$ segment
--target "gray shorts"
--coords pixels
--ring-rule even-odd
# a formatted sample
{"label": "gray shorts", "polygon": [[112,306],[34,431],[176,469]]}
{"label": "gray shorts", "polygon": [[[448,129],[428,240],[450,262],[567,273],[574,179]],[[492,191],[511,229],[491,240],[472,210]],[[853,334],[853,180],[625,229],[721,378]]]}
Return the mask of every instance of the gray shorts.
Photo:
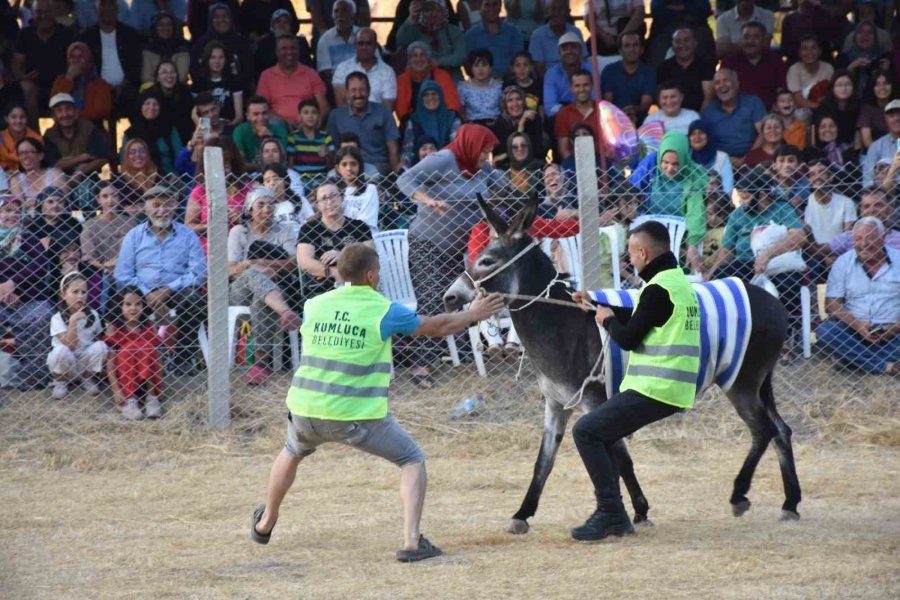
{"label": "gray shorts", "polygon": [[389,413],[384,419],[353,421],[326,420],[299,416],[288,413],[289,420],[285,450],[293,456],[304,457],[313,453],[319,445],[331,442],[341,443],[386,459],[398,466],[424,462],[426,457],[410,434],[399,425]]}

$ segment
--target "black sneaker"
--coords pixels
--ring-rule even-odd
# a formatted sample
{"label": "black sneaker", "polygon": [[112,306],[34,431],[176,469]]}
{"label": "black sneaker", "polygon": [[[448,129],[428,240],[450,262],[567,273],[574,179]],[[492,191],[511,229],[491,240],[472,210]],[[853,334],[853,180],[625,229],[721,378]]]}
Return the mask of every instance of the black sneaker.
{"label": "black sneaker", "polygon": [[625,509],[621,508],[620,510],[610,511],[596,510],[583,525],[572,529],[571,534],[573,539],[581,541],[595,541],[603,539],[611,535],[620,536],[634,533],[634,528]]}

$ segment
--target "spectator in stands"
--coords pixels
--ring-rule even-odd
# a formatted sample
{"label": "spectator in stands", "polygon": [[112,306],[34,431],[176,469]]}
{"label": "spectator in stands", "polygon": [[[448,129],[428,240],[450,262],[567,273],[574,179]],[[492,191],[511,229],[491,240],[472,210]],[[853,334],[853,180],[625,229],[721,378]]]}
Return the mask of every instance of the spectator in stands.
{"label": "spectator in stands", "polygon": [[[787,13],[781,22],[781,52],[787,59],[789,64],[799,60],[806,61],[803,57],[802,44],[810,35],[817,38],[821,56],[831,56],[841,32],[842,23],[847,23],[841,15],[833,15],[829,9],[822,6],[819,0],[802,0],[798,3],[797,10]],[[836,6],[847,6],[842,3],[836,3]]]}
{"label": "spectator in stands", "polygon": [[806,145],[808,134],[808,128],[806,123],[798,117],[798,113],[794,96],[789,90],[781,89],[776,92],[775,104],[773,107],[773,113],[779,116],[784,127],[783,137],[786,143],[793,145],[802,150]]}
{"label": "spectator in stands", "polygon": [[858,148],[858,142],[857,123],[860,107],[855,95],[855,86],[852,74],[845,70],[836,70],[830,81],[828,92],[812,116],[815,121],[825,113],[833,117],[838,129],[837,143],[846,144]]}
{"label": "spectator in stands", "polygon": [[541,168],[544,161],[539,160],[535,155],[532,148],[532,143],[528,135],[523,132],[514,132],[507,137],[507,152],[509,167],[508,172],[509,182],[515,197],[510,203],[513,208],[520,208],[515,201],[522,200],[532,193],[538,194],[542,176]]}
{"label": "spectator in stands", "polygon": [[836,260],[829,273],[826,291],[826,310],[830,318],[816,329],[818,343],[835,359],[838,365],[854,367],[873,374],[895,375],[900,374],[900,294],[900,250],[886,246],[884,242],[884,224],[874,217],[864,217],[853,226],[853,249]]}
{"label": "spectator in stands", "polygon": [[639,121],[644,119],[653,101],[653,97],[656,90],[656,75],[654,69],[639,60],[643,51],[643,38],[637,33],[625,33],[619,37],[618,44],[622,60],[605,66],[601,74],[601,87],[605,100],[613,103],[624,111],[630,109],[635,112]]}
{"label": "spectator in stands", "polygon": [[545,22],[545,8],[542,0],[502,0],[506,10],[508,23],[518,28],[522,35],[525,43],[527,45],[534,30]]}
{"label": "spectator in stands", "polygon": [[28,127],[28,117],[24,105],[20,103],[11,103],[5,110],[5,115],[6,128],[0,131],[0,171],[9,171],[18,170],[20,163],[17,148],[18,143],[27,137],[42,142],[42,137],[38,132]]}
{"label": "spectator in stands", "polygon": [[427,136],[423,136],[416,141],[416,159],[414,164],[422,160],[426,157],[438,151],[439,149],[434,139]]}
{"label": "spectator in stands", "polygon": [[84,42],[72,42],[67,51],[67,70],[65,74],[57,76],[51,89],[51,96],[61,93],[65,93],[71,95],[75,101],[76,109],[81,117],[91,121],[97,122],[110,117],[112,113],[112,89],[106,81],[99,77],[94,67],[90,49]]}
{"label": "spectator in stands", "polygon": [[[860,218],[873,217],[885,224],[885,233],[884,240],[885,246],[900,250],[900,229],[886,225],[892,218],[894,211],[889,194],[883,188],[871,186],[863,189],[860,194],[859,211]],[[851,229],[843,232],[832,238],[828,245],[825,261],[830,265],[836,258],[853,249],[853,233]]]}
{"label": "spectator in stands", "polygon": [[[149,149],[151,160],[159,169],[163,173],[170,173],[174,171],[174,166],[179,152],[183,145],[181,138],[171,119],[171,115],[165,115],[161,109],[161,97],[152,89],[142,93],[138,100],[140,108],[132,121],[132,125],[123,135],[123,145],[132,139],[138,138],[143,140]],[[120,159],[124,162],[124,156]]]}
{"label": "spectator in stands", "polygon": [[356,52],[355,56],[340,63],[335,68],[331,83],[334,90],[336,105],[341,107],[346,101],[346,91],[344,84],[347,76],[352,72],[361,72],[366,74],[371,85],[369,101],[382,103],[390,109],[394,110],[397,94],[397,80],[393,69],[384,62],[377,53],[377,37],[375,31],[368,27],[359,30],[356,35]]}
{"label": "spectator in stands", "polygon": [[330,166],[334,148],[333,140],[330,135],[319,127],[320,120],[318,103],[314,100],[304,100],[299,103],[299,127],[289,134],[288,147],[293,158],[293,170],[301,175],[305,180],[309,181],[324,175]]}
{"label": "spectator in stands", "polygon": [[[252,60],[252,48],[250,42],[235,30],[232,11],[238,6],[218,2],[209,9],[208,21],[209,25],[208,30],[203,36],[192,36],[191,65],[190,72],[193,80],[205,75],[208,68],[208,58],[204,59],[209,44],[214,41],[223,45],[225,59],[222,69],[223,74],[235,79],[243,90],[254,76],[254,68]],[[237,114],[242,114],[243,110],[239,110]]]}
{"label": "spectator in stands", "polygon": [[399,28],[396,38],[399,45],[408,49],[414,42],[422,42],[429,48],[432,55],[431,66],[445,70],[456,78],[460,79],[460,69],[466,59],[467,51],[464,33],[458,26],[450,24],[446,0],[426,0],[411,3],[409,17]]}
{"label": "spectator in stands", "polygon": [[183,36],[181,23],[172,13],[162,11],[153,16],[151,33],[142,50],[141,83],[151,83],[159,81],[158,67],[164,61],[170,61],[176,68],[178,79],[182,84],[186,83],[191,68],[190,46]]}
{"label": "spectator in stands", "polygon": [[481,8],[482,0],[460,0],[458,4],[458,9],[460,22],[460,26],[464,31],[468,31],[471,27],[482,22],[481,13]]}
{"label": "spectator in stands", "polygon": [[801,174],[801,151],[795,146],[787,144],[779,146],[775,153],[771,171],[775,181],[781,189],[789,203],[800,211],[802,211],[811,193],[808,179]]}
{"label": "spectator in stands", "polygon": [[724,192],[713,192],[707,194],[705,199],[706,207],[707,230],[703,240],[701,272],[710,270],[721,247],[725,232],[727,219],[734,207],[729,197]]}
{"label": "spectator in stands", "polygon": [[[529,137],[533,156],[542,157],[546,155],[546,148],[544,142],[544,121],[538,111],[531,109],[526,109],[526,102],[525,93],[516,86],[512,85],[506,87],[503,91],[501,99],[501,115],[494,122],[490,128],[499,140],[507,140],[513,132],[525,132]],[[508,158],[505,146],[498,146],[494,151],[494,164],[499,168],[506,168]]]}
{"label": "spectator in stands", "polygon": [[886,118],[888,133],[875,141],[869,148],[862,165],[862,172],[863,185],[868,186],[873,184],[874,165],[881,160],[893,160],[895,156],[900,150],[900,100],[893,100],[885,106],[884,111]]}
{"label": "spectator in stands", "polygon": [[[603,55],[614,54],[618,49],[621,36],[627,33],[636,33],[643,39],[645,31],[644,18],[645,18],[644,3],[639,0],[613,0],[609,2],[595,3],[596,26],[598,54]],[[585,23],[588,24],[589,14],[589,3],[584,4],[584,15]]]}
{"label": "spectator in stands", "polygon": [[586,123],[594,133],[597,155],[601,150],[594,129],[596,121],[596,116],[594,112],[597,104],[591,100],[592,86],[592,76],[590,71],[580,69],[570,76],[570,84],[574,102],[563,107],[557,114],[554,120],[554,133],[556,137],[557,147],[561,158],[565,159],[572,155],[574,151],[569,136],[576,124]]}
{"label": "spectator in stands", "polygon": [[258,40],[254,54],[254,67],[257,72],[261,72],[276,65],[277,61],[276,48],[278,38],[284,35],[294,36],[297,40],[299,52],[299,63],[312,68],[311,47],[305,36],[297,33],[299,24],[293,13],[285,9],[277,9],[272,14],[268,32]]}
{"label": "spectator in stands", "polygon": [[[180,151],[176,160],[175,175],[192,177],[196,170],[196,165],[200,162],[206,139],[211,136],[223,136],[225,131],[225,123],[219,118],[220,110],[218,104],[209,92],[203,92],[194,99],[194,108],[192,112],[192,119],[198,123],[185,147]],[[200,123],[201,118],[208,120],[208,127]]]}
{"label": "spectator in stands", "polygon": [[535,74],[533,61],[528,51],[520,51],[514,55],[511,73],[504,81],[504,88],[511,85],[519,87],[525,93],[525,108],[537,111],[543,114],[543,81]]}
{"label": "spectator in stands", "polygon": [[298,62],[298,44],[295,36],[287,35],[278,38],[276,49],[279,64],[264,71],[260,76],[257,87],[257,94],[268,99],[272,112],[293,127],[299,124],[298,108],[301,101],[313,98],[319,106],[320,118],[323,122],[329,111],[324,83],[312,69]]}
{"label": "spectator in stands", "polygon": [[276,137],[267,137],[260,140],[257,153],[253,158],[252,163],[254,166],[256,178],[259,179],[266,168],[276,165],[279,165],[285,168],[287,172],[285,177],[288,177],[290,187],[294,193],[305,200],[303,189],[303,182],[301,176],[295,171],[288,168],[290,158],[282,141]]}
{"label": "spectator in stands", "polygon": [[131,229],[124,237],[114,272],[114,277],[119,290],[131,285],[137,286],[145,296],[146,301],[153,312],[158,326],[175,326],[175,333],[163,336],[166,343],[173,344],[175,334],[182,340],[177,363],[181,371],[190,371],[193,361],[184,350],[191,347],[196,337],[195,331],[203,321],[206,313],[206,301],[200,291],[207,279],[206,258],[198,236],[190,228],[175,221],[174,216],[179,204],[177,195],[162,185],[149,190],[144,196],[147,221]]}
{"label": "spectator in stands", "polygon": [[814,121],[811,135],[813,142],[804,149],[801,157],[805,163],[825,157],[836,167],[855,164],[857,152],[851,144],[838,143],[838,126],[835,117],[828,113],[818,114]]}
{"label": "spectator in stands", "polygon": [[821,90],[824,82],[829,82],[834,74],[834,68],[830,63],[822,60],[822,44],[819,37],[813,33],[809,33],[802,36],[799,46],[799,60],[790,66],[786,75],[787,89],[793,93],[796,103],[800,108],[812,110],[817,109],[824,94]]}
{"label": "spectator in stands", "polygon": [[882,159],[876,163],[873,172],[873,184],[881,188],[888,193],[893,192],[897,185],[898,173],[900,173],[900,154],[895,154],[893,160]]}
{"label": "spectator in stands", "polygon": [[71,215],[68,209],[65,189],[49,187],[39,193],[37,199],[37,214],[32,218],[27,219],[25,226],[27,232],[40,240],[45,249],[49,249],[53,241],[78,239],[82,228],[81,223]]}
{"label": "spectator in stands", "polygon": [[255,341],[255,362],[243,378],[248,385],[263,385],[272,373],[272,350],[279,341],[278,331],[296,330],[300,324],[300,316],[290,308],[282,288],[286,279],[297,267],[293,256],[295,237],[292,229],[275,221],[275,199],[271,191],[264,187],[256,187],[247,196],[243,209],[242,223],[231,229],[228,239],[228,268],[230,281],[229,302],[234,305],[249,306]]}
{"label": "spectator in stands", "polygon": [[888,103],[900,96],[900,91],[895,84],[893,72],[877,70],[870,79],[859,115],[857,125],[859,129],[861,146],[864,150],[869,148],[873,142],[887,133],[888,129],[884,110]]}
{"label": "spectator in stands", "polygon": [[158,183],[160,175],[157,165],[153,161],[148,145],[143,139],[136,137],[129,140],[123,147],[123,158],[120,169],[121,181],[124,187],[123,194],[129,196],[134,195],[141,196],[148,190]]}
{"label": "spectator in stands", "polygon": [[194,101],[188,86],[180,80],[178,68],[175,63],[167,59],[163,59],[157,63],[156,71],[152,78],[154,82],[151,88],[159,97],[161,113],[168,116],[178,133],[181,140],[190,140],[195,126],[191,118]]}
{"label": "spectator in stands", "polygon": [[19,172],[13,175],[9,182],[9,191],[24,202],[26,213],[31,214],[36,207],[38,194],[47,187],[65,187],[68,177],[61,171],[53,167],[48,167],[45,161],[44,145],[37,138],[25,137],[16,144],[16,152],[19,159]]}
{"label": "spectator in stands", "polygon": [[[575,124],[572,128],[569,135],[569,147],[572,152],[567,158],[563,159],[561,165],[565,177],[573,181],[576,176],[576,162],[574,152],[575,139],[579,137],[588,137],[595,142],[595,148],[597,147],[595,134],[593,129],[588,122],[581,122]],[[619,179],[621,174],[620,170],[608,159],[606,162],[606,184],[603,177],[598,178],[601,191],[603,191],[605,184],[614,189],[622,183]],[[602,156],[598,153],[594,156],[596,168],[602,168]]]}
{"label": "spectator in stands", "polygon": [[451,142],[462,123],[458,115],[447,107],[440,86],[432,81],[425,81],[419,88],[419,96],[415,111],[407,122],[404,131],[402,149],[402,155],[404,166],[410,166],[416,161],[415,152],[415,141],[423,136],[428,136],[435,140],[438,147],[443,147]]}
{"label": "spectator in stands", "polygon": [[885,38],[879,42],[878,28],[870,21],[863,21],[856,25],[854,32],[850,34],[844,47],[837,60],[837,67],[849,71],[853,77],[858,99],[867,86],[869,78],[874,70],[878,68],[878,59],[885,53],[891,51],[890,38],[884,31]]}
{"label": "spectator in stands", "polygon": [[676,30],[672,37],[672,46],[673,56],[665,60],[657,71],[657,80],[662,82],[669,81],[678,81],[682,89],[684,97],[682,104],[684,108],[698,112],[702,111],[715,97],[713,78],[715,71],[715,61],[697,54],[697,39],[692,29],[684,27]]}
{"label": "spectator in stands", "polygon": [[570,88],[570,77],[576,71],[580,69],[591,71],[590,62],[584,60],[582,51],[583,43],[579,34],[569,32],[560,37],[558,43],[558,52],[559,60],[545,72],[543,84],[543,101],[546,107],[546,113],[552,117],[565,105],[574,101]]}
{"label": "spectator in stands", "polygon": [[204,92],[210,92],[219,106],[221,116],[232,127],[242,122],[244,113],[243,94],[243,84],[228,71],[227,48],[222,42],[212,40],[206,45],[200,58],[200,63],[192,73],[191,92],[196,96]]}
{"label": "spectator in stands", "polygon": [[398,118],[402,123],[414,110],[419,87],[425,80],[433,80],[441,87],[448,108],[458,113],[463,113],[455,82],[448,72],[433,65],[431,61],[431,49],[425,42],[414,42],[407,47],[407,65],[404,71],[397,79],[397,97],[395,109]]}
{"label": "spectator in stands", "polygon": [[374,164],[382,175],[398,170],[401,165],[399,143],[400,135],[391,111],[382,104],[369,102],[369,84],[367,76],[362,73],[350,73],[345,82],[348,94],[348,104],[336,109],[329,114],[327,129],[333,139],[339,138],[342,133],[349,132],[354,133],[360,138],[360,147],[365,161]]}
{"label": "spectator in stands", "polygon": [[844,231],[849,230],[857,218],[857,211],[854,202],[845,196],[833,192],[832,180],[835,174],[831,165],[825,160],[820,160],[808,165],[808,178],[811,190],[810,196],[804,212],[804,222],[809,229],[815,243],[819,245],[826,245],[835,237]]}
{"label": "spectator in stands", "polygon": [[548,219],[556,219],[561,220],[578,218],[577,199],[575,195],[568,184],[568,180],[559,165],[551,162],[542,165],[542,173],[543,195],[538,208],[538,216]]}
{"label": "spectator in stands", "polygon": [[305,299],[332,290],[339,279],[336,263],[337,257],[343,248],[355,242],[367,242],[372,245],[372,235],[370,227],[363,222],[345,217],[343,207],[343,195],[335,183],[327,182],[317,186],[314,194],[317,217],[304,224],[301,228],[296,247],[296,257],[301,273],[301,281]]}
{"label": "spectator in stands", "polygon": [[272,17],[277,10],[286,11],[291,18],[296,20],[297,16],[291,0],[242,0],[238,15],[241,32],[252,40],[256,41],[266,35],[270,30]]}
{"label": "spectator in stands", "polygon": [[39,113],[51,97],[50,91],[56,77],[66,73],[66,52],[74,37],[72,31],[56,23],[53,13],[51,0],[34,0],[31,7],[32,15],[31,24],[20,31],[16,39],[10,70],[21,86],[30,123],[37,129]]}
{"label": "spectator in stands", "polygon": [[47,335],[50,320],[54,310],[50,298],[53,293],[53,284],[49,282],[49,265],[46,250],[39,239],[25,231],[21,221],[23,212],[21,200],[17,196],[0,195],[0,322],[4,323],[14,339],[13,357],[17,359],[18,367],[12,376],[13,386],[22,391],[45,388],[48,373],[44,367],[45,354],[50,350],[50,341]]}
{"label": "spectator in stands", "polygon": [[353,24],[357,13],[357,7],[353,0],[334,0],[332,7],[332,15],[334,26],[326,30],[315,30],[321,33],[316,49],[316,69],[324,82],[332,81],[333,72],[337,65],[353,56],[356,50],[355,45],[355,37],[360,28]]}
{"label": "spectator in stands", "polygon": [[232,134],[233,139],[244,160],[247,170],[253,170],[258,169],[262,166],[254,162],[258,153],[261,139],[275,137],[286,147],[288,143],[288,129],[279,122],[273,122],[270,118],[268,100],[262,96],[254,96],[248,99],[245,121],[236,127]]}
{"label": "spectator in stands", "polygon": [[501,0],[482,0],[481,13],[481,22],[470,27],[465,34],[466,48],[470,56],[474,50],[489,50],[493,58],[491,65],[493,77],[503,78],[511,66],[513,54],[524,49],[524,39],[518,28],[504,21],[500,17]]}
{"label": "spectator in stands", "polygon": [[665,58],[672,42],[673,35],[678,29],[689,28],[693,31],[698,43],[698,55],[715,58],[715,43],[712,33],[707,22],[712,13],[709,0],[686,0],[679,4],[656,1],[651,3],[651,28],[647,46],[647,61],[653,68],[658,68]]}
{"label": "spectator in stands", "polygon": [[137,225],[137,219],[122,212],[120,202],[120,193],[112,183],[106,182],[97,187],[97,203],[99,207],[99,214],[84,223],[80,234],[80,243],[83,261],[93,268],[107,276],[111,277],[116,265],[122,241],[127,232]]}
{"label": "spectator in stands", "polygon": [[363,172],[364,162],[361,152],[356,147],[348,146],[338,150],[335,157],[336,171],[340,178],[336,182],[339,190],[343,192],[343,208],[344,216],[352,220],[358,220],[366,223],[375,234],[378,230],[379,206],[379,192],[376,186],[368,182]]}
{"label": "spectator in stands", "polygon": [[714,77],[716,99],[703,110],[702,117],[708,128],[708,132],[716,148],[725,152],[731,157],[733,164],[740,164],[740,160],[751,148],[758,135],[762,119],[766,113],[764,106],[757,96],[741,93],[737,74],[731,69],[722,68],[717,71]]}
{"label": "spectator in stands", "polygon": [[74,100],[69,94],[57,94],[51,98],[49,105],[53,116],[54,124],[44,135],[47,161],[58,169],[70,175],[76,173],[80,176],[92,175],[100,170],[108,161],[111,151],[106,135],[89,121],[79,118],[75,107]]}
{"label": "spectator in stands", "polygon": [[750,22],[743,25],[741,42],[739,51],[731,53],[722,60],[722,67],[732,69],[736,74],[741,84],[742,93],[758,96],[767,110],[774,105],[777,90],[786,88],[786,68],[780,56],[768,47],[769,37],[762,25],[757,22]]}
{"label": "spectator in stands", "polygon": [[[586,57],[588,53],[580,31],[570,20],[571,16],[571,10],[568,0],[551,0],[547,8],[547,22],[533,31],[528,45],[529,51],[534,60],[535,71],[539,77],[544,78],[549,69],[560,63],[559,40],[565,33],[572,33],[579,39],[580,57]],[[568,79],[565,84],[568,90]]]}
{"label": "spectator in stands", "polygon": [[[356,133],[350,132],[345,132],[340,134],[338,141],[338,150],[347,147],[353,147],[361,150],[360,138]],[[376,181],[382,176],[379,171],[372,163],[365,162],[363,168],[363,172],[370,181]],[[332,168],[327,175],[326,179],[333,182],[339,180],[340,176],[337,172],[336,168]]]}
{"label": "spectator in stands", "polygon": [[677,131],[687,135],[689,125],[700,118],[698,113],[690,109],[683,108],[684,93],[678,81],[664,81],[657,87],[657,103],[660,109],[646,117],[644,123],[659,121],[663,123],[666,132]]}
{"label": "spectator in stands", "polygon": [[218,4],[228,7],[229,16],[238,10],[239,0],[190,0],[187,12],[187,22],[192,40],[198,40],[205,36],[210,30],[211,10]]}
{"label": "spectator in stands", "polygon": [[[306,7],[310,14],[313,25],[313,29],[315,36],[321,35],[328,30],[336,25],[337,22],[334,17],[333,10],[333,6],[338,3],[334,0],[306,0]],[[369,3],[361,0],[358,7],[354,2],[352,23],[360,27],[370,26],[371,22],[371,16]]]}
{"label": "spectator in stands", "polygon": [[500,113],[500,101],[502,93],[502,84],[501,80],[493,76],[493,56],[489,50],[474,50],[468,55],[466,68],[469,79],[458,84],[458,93],[466,121],[490,126]]}
{"label": "spectator in stands", "polygon": [[773,12],[756,5],[755,0],[739,0],[734,8],[720,14],[716,20],[716,48],[718,57],[724,57],[742,52],[745,42],[745,26],[752,23],[757,23],[760,29],[762,45],[768,47],[774,30],[775,20]]}
{"label": "spectator in stands", "polygon": [[[410,266],[412,281],[420,308],[426,314],[440,309],[443,294],[464,263],[466,241],[469,230],[482,219],[473,200],[476,192],[487,197],[488,184],[499,182],[499,173],[492,170],[488,161],[492,150],[500,142],[488,128],[474,124],[464,124],[452,143],[443,149],[425,158],[399,176],[398,187],[403,194],[419,204],[418,213],[410,228]],[[433,387],[431,369],[438,356],[438,341],[415,344],[412,383],[424,388]]]}
{"label": "spectator in stands", "polygon": [[780,116],[770,113],[765,116],[761,121],[758,145],[747,153],[742,162],[742,167],[752,169],[758,166],[769,167],[773,163],[777,149],[785,143],[783,138],[784,126]]}
{"label": "spectator in stands", "polygon": [[[293,185],[291,171],[278,162],[264,166],[259,181],[272,192],[275,200],[275,220],[286,225],[296,232],[299,231],[300,225],[306,222],[314,216],[315,212],[310,203],[302,193],[298,194],[296,189]],[[296,240],[296,234],[292,239]]]}

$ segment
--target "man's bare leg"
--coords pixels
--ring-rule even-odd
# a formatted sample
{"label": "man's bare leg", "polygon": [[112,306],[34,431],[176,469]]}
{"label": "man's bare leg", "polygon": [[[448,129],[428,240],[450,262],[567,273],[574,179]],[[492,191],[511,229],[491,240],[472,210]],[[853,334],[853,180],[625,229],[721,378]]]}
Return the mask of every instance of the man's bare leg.
{"label": "man's bare leg", "polygon": [[303,458],[291,455],[283,448],[273,463],[268,484],[265,512],[256,527],[257,532],[264,535],[270,533],[277,520],[280,506],[286,494],[294,482],[297,469]]}
{"label": "man's bare leg", "polygon": [[417,550],[420,533],[419,527],[424,504],[427,481],[427,476],[424,463],[415,463],[406,465],[401,468],[401,477],[400,494],[404,516],[404,550]]}

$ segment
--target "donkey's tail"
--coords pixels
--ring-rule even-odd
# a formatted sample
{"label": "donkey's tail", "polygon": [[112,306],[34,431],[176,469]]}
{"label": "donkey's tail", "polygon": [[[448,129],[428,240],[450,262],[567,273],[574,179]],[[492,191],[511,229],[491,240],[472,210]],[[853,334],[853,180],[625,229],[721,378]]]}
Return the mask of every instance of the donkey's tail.
{"label": "donkey's tail", "polygon": [[778,412],[776,407],[772,379],[772,370],[766,376],[761,386],[759,394],[760,399],[765,409],[766,413],[778,429],[786,428],[789,433],[789,429]]}

